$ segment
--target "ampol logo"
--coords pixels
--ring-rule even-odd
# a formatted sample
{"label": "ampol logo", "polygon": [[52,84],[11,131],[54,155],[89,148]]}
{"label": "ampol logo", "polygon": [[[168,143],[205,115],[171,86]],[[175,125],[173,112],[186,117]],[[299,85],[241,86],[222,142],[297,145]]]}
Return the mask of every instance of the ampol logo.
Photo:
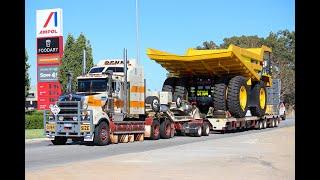
{"label": "ampol logo", "polygon": [[49,9],[45,10],[37,10],[37,37],[59,36],[62,36],[62,9]]}
{"label": "ampol logo", "polygon": [[51,12],[46,21],[43,27],[46,28],[52,17],[54,14],[54,26],[57,27],[57,12]]}

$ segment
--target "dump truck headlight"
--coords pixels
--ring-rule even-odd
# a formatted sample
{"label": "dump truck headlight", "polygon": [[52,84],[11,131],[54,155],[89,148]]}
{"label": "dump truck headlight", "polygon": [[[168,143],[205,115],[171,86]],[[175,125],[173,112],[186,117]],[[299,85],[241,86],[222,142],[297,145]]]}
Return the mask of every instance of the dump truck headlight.
{"label": "dump truck headlight", "polygon": [[64,117],[63,116],[59,116],[58,119],[61,121],[63,121]]}
{"label": "dump truck headlight", "polygon": [[78,119],[75,115],[75,117],[73,117],[73,120],[76,121]]}

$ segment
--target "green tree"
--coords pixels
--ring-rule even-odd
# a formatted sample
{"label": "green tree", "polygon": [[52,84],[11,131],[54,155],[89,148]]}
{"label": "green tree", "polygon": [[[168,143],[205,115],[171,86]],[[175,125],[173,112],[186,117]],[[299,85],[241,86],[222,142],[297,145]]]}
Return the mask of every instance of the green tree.
{"label": "green tree", "polygon": [[68,34],[64,50],[64,55],[62,59],[62,64],[59,71],[58,77],[62,87],[62,91],[66,93],[67,77],[67,73],[70,72],[72,73],[72,91],[76,91],[77,89],[77,80],[76,78],[82,74],[83,64],[83,50],[87,51],[86,52],[86,71],[88,71],[93,65],[92,47],[91,47],[89,39],[88,41],[85,36],[81,33],[77,39],[75,41],[75,38],[70,34]]}
{"label": "green tree", "polygon": [[291,32],[287,30],[283,30],[276,33],[271,32],[264,42],[267,46],[271,47],[273,51],[272,55],[273,73],[273,78],[280,78],[282,83],[281,98],[286,102],[291,105],[295,104],[295,32],[293,31]]}
{"label": "green tree", "polygon": [[235,36],[234,36],[230,38],[225,38],[224,37],[223,42],[220,46],[220,48],[229,48],[227,47],[231,44],[242,47],[243,48],[252,48],[261,47],[263,45],[264,39],[259,37],[255,35],[256,36],[245,36],[243,35],[239,37]]}
{"label": "green tree", "polygon": [[213,41],[207,42],[209,41],[205,41],[204,43],[203,41],[203,46],[198,46],[195,48],[199,50],[212,49],[217,49],[218,47]]}
{"label": "green tree", "polygon": [[28,63],[28,55],[26,49],[25,50],[25,97],[26,97],[30,88],[30,80],[28,71],[30,67],[30,65]]}

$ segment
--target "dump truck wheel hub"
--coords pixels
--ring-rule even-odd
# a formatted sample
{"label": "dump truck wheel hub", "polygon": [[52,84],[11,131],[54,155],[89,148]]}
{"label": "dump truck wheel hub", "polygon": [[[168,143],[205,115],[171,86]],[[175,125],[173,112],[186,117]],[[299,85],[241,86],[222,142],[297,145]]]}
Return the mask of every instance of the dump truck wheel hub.
{"label": "dump truck wheel hub", "polygon": [[243,86],[241,86],[239,96],[240,105],[243,111],[244,109],[245,111],[247,100],[247,92],[245,87]]}
{"label": "dump truck wheel hub", "polygon": [[261,88],[260,91],[259,95],[260,94],[259,96],[260,104],[261,109],[264,109],[266,104],[266,94],[264,88]]}

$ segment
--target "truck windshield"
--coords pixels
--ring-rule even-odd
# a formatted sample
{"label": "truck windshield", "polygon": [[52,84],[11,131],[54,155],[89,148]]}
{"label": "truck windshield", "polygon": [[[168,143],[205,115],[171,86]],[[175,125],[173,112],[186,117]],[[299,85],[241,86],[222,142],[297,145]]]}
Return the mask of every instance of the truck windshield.
{"label": "truck windshield", "polygon": [[107,90],[107,79],[105,78],[103,79],[79,79],[78,82],[78,92],[102,92]]}

